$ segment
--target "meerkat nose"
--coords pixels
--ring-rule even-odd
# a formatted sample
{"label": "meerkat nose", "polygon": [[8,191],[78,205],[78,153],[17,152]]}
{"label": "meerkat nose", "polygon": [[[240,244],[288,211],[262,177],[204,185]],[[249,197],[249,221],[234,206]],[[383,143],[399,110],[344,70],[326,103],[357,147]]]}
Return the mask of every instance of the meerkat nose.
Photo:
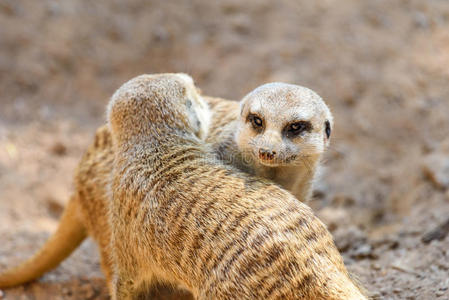
{"label": "meerkat nose", "polygon": [[274,157],[276,153],[275,151],[261,148],[259,150],[259,158],[265,160],[270,160],[274,159]]}

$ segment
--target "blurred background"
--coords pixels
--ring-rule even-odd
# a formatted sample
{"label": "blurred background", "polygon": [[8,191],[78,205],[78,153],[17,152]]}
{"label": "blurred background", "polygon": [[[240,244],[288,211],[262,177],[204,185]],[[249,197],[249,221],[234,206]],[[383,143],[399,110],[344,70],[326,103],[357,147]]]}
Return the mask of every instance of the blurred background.
{"label": "blurred background", "polygon": [[[260,84],[272,81],[282,81],[307,86],[322,96],[334,113],[335,125],[331,146],[324,161],[324,172],[316,187],[311,205],[332,232],[349,268],[374,296],[381,299],[449,299],[449,238],[443,238],[448,226],[441,226],[449,217],[449,3],[442,0],[310,1],[285,0],[213,1],[200,0],[150,1],[99,1],[1,0],[0,5],[0,269],[17,263],[32,254],[55,229],[64,206],[72,190],[72,175],[81,156],[91,141],[96,128],[105,122],[105,106],[115,89],[130,78],[143,73],[188,72],[205,94],[237,100]],[[107,293],[100,269],[95,246],[89,240],[69,259],[39,282],[6,291],[7,299],[107,299]],[[434,229],[440,235],[425,235]]]}

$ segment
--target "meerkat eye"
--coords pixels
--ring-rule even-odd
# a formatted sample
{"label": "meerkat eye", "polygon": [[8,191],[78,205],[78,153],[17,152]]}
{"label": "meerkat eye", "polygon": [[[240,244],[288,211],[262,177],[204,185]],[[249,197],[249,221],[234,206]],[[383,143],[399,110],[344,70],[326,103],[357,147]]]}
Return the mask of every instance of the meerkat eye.
{"label": "meerkat eye", "polygon": [[330,123],[327,119],[325,122],[325,132],[328,139],[330,138],[331,132]]}
{"label": "meerkat eye", "polygon": [[306,121],[298,121],[300,122],[291,123],[291,124],[286,126],[284,130],[286,136],[290,138],[295,137],[299,135],[305,131],[311,131],[312,129],[312,125],[310,122]]}
{"label": "meerkat eye", "polygon": [[261,129],[263,126],[263,122],[261,118],[253,114],[251,114],[247,116],[252,125],[255,129]]}
{"label": "meerkat eye", "polygon": [[254,117],[253,120],[253,124],[258,127],[261,127],[263,124],[262,120],[258,117]]}
{"label": "meerkat eye", "polygon": [[291,125],[290,128],[291,131],[297,131],[303,128],[304,126],[304,124],[300,123],[295,123]]}
{"label": "meerkat eye", "polygon": [[300,121],[291,124],[287,126],[285,130],[288,137],[294,137],[300,134],[305,131],[310,131],[312,130],[312,126],[310,122],[306,121]]}

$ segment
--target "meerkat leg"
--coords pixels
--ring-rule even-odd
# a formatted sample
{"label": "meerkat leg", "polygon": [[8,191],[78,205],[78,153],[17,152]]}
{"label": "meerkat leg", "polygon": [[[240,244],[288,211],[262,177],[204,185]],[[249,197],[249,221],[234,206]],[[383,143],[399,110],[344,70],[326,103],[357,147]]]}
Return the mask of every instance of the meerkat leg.
{"label": "meerkat leg", "polygon": [[148,280],[150,281],[145,281],[140,284],[135,290],[135,295],[134,299],[151,299],[158,298],[161,289],[170,288],[170,286],[161,284],[154,280]]}
{"label": "meerkat leg", "polygon": [[111,299],[121,300],[122,299],[129,299],[136,300],[151,299],[155,297],[159,294],[160,289],[168,289],[172,292],[176,291],[175,290],[175,284],[158,280],[156,276],[151,276],[151,278],[143,279],[140,278],[136,279],[128,279],[131,278],[138,278],[136,277],[131,277],[128,275],[123,276],[116,276],[113,282],[114,286],[112,295],[117,295]]}
{"label": "meerkat leg", "polygon": [[118,272],[120,273],[116,274],[114,279],[113,280],[112,285],[113,283],[112,292],[112,300],[136,300],[140,298],[138,298],[138,294],[137,292],[136,294],[134,281],[128,276],[123,275],[125,274]]}
{"label": "meerkat leg", "polygon": [[103,249],[101,251],[101,266],[103,273],[104,273],[108,289],[110,293],[113,291],[113,270],[112,263],[109,252],[107,250]]}
{"label": "meerkat leg", "polygon": [[136,295],[134,299],[166,299],[167,297],[170,299],[180,299],[191,300],[196,299],[188,288],[183,285],[179,283],[166,281],[154,277],[149,280],[144,280],[136,289]]}

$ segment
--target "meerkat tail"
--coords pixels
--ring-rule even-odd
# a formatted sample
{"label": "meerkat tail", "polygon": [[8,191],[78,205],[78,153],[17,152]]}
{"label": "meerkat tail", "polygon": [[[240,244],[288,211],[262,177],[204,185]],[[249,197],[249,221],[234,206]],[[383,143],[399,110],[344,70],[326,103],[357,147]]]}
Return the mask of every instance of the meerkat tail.
{"label": "meerkat tail", "polygon": [[76,198],[72,197],[65,209],[58,226],[57,230],[47,241],[39,251],[32,257],[17,267],[7,270],[3,273],[0,273],[0,288],[6,288],[22,284],[34,280],[57,266],[75,250],[87,236],[87,232],[81,220],[78,216],[78,202]]}

